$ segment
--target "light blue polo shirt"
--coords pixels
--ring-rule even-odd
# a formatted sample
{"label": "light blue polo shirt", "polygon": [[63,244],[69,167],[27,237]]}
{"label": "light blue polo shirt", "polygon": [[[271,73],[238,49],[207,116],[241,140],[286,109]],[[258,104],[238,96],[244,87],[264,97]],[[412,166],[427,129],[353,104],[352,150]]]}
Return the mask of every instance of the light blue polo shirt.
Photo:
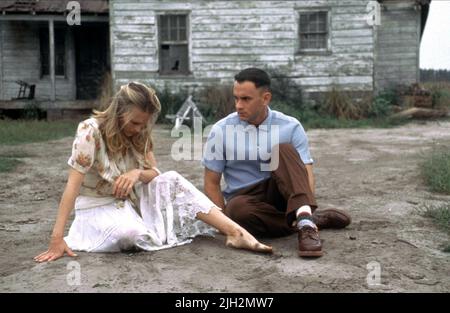
{"label": "light blue polo shirt", "polygon": [[304,164],[313,164],[310,154],[307,136],[300,122],[295,118],[268,108],[268,116],[258,127],[241,120],[236,112],[231,114],[214,124],[209,134],[204,150],[202,165],[216,173],[222,173],[226,184],[223,194],[227,200],[238,190],[268,179],[271,175],[269,164],[272,160],[270,156],[273,146],[283,143],[290,143],[295,147]]}

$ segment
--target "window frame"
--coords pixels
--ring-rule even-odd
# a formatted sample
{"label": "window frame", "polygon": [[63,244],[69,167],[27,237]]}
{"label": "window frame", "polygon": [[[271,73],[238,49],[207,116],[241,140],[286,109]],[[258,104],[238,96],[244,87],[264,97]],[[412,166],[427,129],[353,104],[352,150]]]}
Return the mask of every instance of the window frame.
{"label": "window frame", "polygon": [[[66,27],[61,26],[57,27],[56,24],[54,30],[55,42],[55,78],[61,78],[66,79],[68,74],[67,72],[68,70],[68,49],[67,40],[68,36]],[[46,62],[48,66],[48,74],[44,74],[43,67],[43,57],[41,44],[42,44],[41,36],[41,32],[46,32],[47,36],[46,37],[47,41],[45,44],[48,51],[48,57],[50,53],[49,48],[49,30],[48,25],[39,28],[39,67],[40,65],[39,71],[40,79],[46,79],[50,77],[50,66],[48,58]],[[57,32],[63,35],[63,49],[64,53],[63,62],[63,74],[56,74],[56,60],[57,56],[56,45],[57,47],[56,40],[56,34]]]}
{"label": "window frame", "polygon": [[[327,55],[332,53],[331,44],[331,31],[332,27],[331,20],[331,14],[332,12],[331,7],[313,7],[309,8],[300,8],[296,10],[297,16],[296,39],[297,40],[296,45],[296,54],[302,55],[307,54],[323,54]],[[300,37],[301,33],[300,31],[301,23],[301,15],[304,14],[318,13],[322,13],[322,12],[326,13],[326,20],[325,18],[326,24],[325,28],[326,30],[326,38],[325,40],[326,44],[326,48],[301,48],[301,41]]]}
{"label": "window frame", "polygon": [[[157,44],[158,64],[158,72],[160,77],[184,77],[192,75],[191,68],[191,44],[192,46],[191,37],[191,23],[190,18],[191,12],[183,10],[172,10],[168,11],[158,11],[155,13],[156,21]],[[168,72],[162,72],[162,53],[161,49],[163,45],[175,46],[179,45],[182,46],[186,46],[187,50],[187,67],[186,71],[181,72],[181,71],[172,73]],[[185,16],[186,20],[186,39],[181,41],[171,41],[163,40],[162,35],[162,17],[167,16],[178,16],[180,15]]]}

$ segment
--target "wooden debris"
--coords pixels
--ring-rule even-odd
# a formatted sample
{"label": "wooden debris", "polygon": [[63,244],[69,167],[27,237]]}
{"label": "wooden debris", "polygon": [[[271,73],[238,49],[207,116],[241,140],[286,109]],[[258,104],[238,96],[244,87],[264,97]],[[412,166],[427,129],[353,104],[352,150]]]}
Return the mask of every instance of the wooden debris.
{"label": "wooden debris", "polygon": [[398,118],[396,117],[411,118],[428,119],[444,117],[449,116],[449,111],[444,109],[439,109],[441,110],[435,109],[422,108],[416,107],[412,107],[394,114],[391,117]]}

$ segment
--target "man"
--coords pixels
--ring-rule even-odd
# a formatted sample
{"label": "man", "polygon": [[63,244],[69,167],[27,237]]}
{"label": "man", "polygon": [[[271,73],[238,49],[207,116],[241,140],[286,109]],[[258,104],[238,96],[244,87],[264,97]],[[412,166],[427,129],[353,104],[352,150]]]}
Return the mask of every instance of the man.
{"label": "man", "polygon": [[[247,68],[236,75],[233,90],[236,111],[213,125],[206,144],[204,157],[202,162],[205,167],[204,182],[205,193],[215,204],[224,209],[225,214],[256,236],[268,236],[273,237],[289,235],[298,232],[298,254],[303,257],[319,257],[323,254],[318,229],[329,228],[342,228],[351,223],[350,215],[336,209],[329,209],[314,211],[317,207],[314,194],[313,160],[310,155],[307,136],[300,122],[294,118],[270,109],[269,104],[271,100],[270,79],[265,71],[255,68]],[[223,173],[226,189],[221,191],[220,182]]]}

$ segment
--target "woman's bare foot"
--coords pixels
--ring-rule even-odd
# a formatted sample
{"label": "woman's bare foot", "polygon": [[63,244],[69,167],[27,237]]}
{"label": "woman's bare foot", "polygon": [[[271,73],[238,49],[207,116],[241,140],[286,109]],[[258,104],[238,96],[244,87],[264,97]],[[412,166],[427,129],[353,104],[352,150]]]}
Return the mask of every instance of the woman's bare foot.
{"label": "woman's bare foot", "polygon": [[258,252],[267,253],[272,253],[273,251],[272,247],[265,245],[261,243],[249,233],[245,229],[241,228],[236,231],[233,235],[228,235],[226,241],[226,246],[232,247],[240,249],[245,249]]}

